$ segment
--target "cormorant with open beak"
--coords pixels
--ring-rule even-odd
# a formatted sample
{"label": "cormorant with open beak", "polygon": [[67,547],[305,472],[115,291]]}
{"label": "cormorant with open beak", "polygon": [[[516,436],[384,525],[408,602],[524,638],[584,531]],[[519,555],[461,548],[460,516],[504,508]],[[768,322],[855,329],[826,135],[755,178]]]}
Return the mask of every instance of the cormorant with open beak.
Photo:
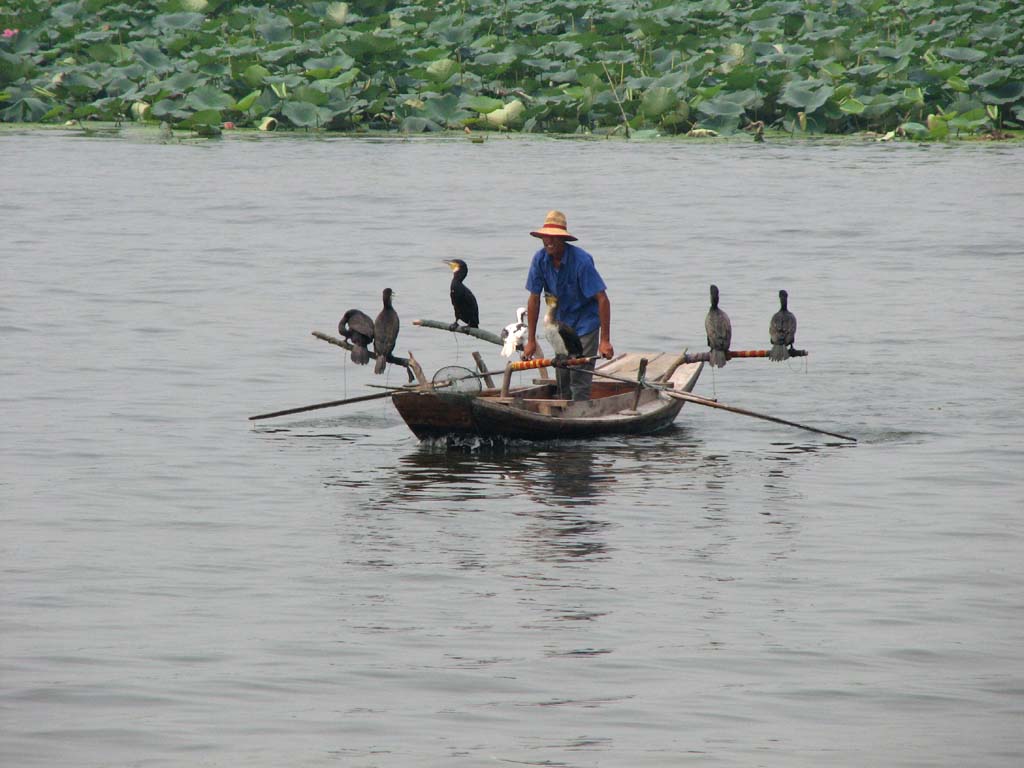
{"label": "cormorant with open beak", "polygon": [[475,328],[479,327],[479,313],[477,300],[464,281],[468,273],[468,266],[462,259],[444,261],[454,272],[450,286],[450,296],[455,315],[455,321],[450,327],[451,331],[457,327],[460,320],[469,327]]}
{"label": "cormorant with open beak", "polygon": [[705,326],[708,345],[710,349],[710,365],[714,367],[722,367],[727,363],[732,331],[730,319],[726,313],[719,308],[719,289],[713,283],[710,287],[711,306],[705,320]]}
{"label": "cormorant with open beak", "polygon": [[773,361],[782,361],[788,359],[793,348],[797,323],[795,315],[788,310],[788,294],[786,290],[779,290],[780,308],[771,318],[769,330],[772,348],[769,353],[769,359]]}
{"label": "cormorant with open beak", "polygon": [[387,363],[387,357],[392,354],[395,347],[400,325],[399,317],[392,305],[392,298],[394,294],[391,288],[385,288],[382,293],[383,307],[373,324],[374,338],[374,351],[376,355],[376,359],[374,372],[379,375],[385,371]]}

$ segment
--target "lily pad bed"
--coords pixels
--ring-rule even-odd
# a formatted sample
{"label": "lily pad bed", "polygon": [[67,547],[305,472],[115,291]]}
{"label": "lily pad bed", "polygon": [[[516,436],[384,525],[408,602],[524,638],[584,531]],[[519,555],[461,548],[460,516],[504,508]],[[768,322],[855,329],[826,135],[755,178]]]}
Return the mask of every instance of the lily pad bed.
{"label": "lily pad bed", "polygon": [[243,4],[221,0],[21,2],[0,5],[0,122],[62,124],[68,121],[137,121],[210,136],[232,128],[376,132],[504,131],[644,137],[681,134],[716,138],[747,130],[755,136],[873,133],[880,137],[932,140],[958,136],[1014,137],[1024,123],[1024,4],[1016,0],[814,0],[742,3],[723,0],[463,0],[443,2],[287,2]]}

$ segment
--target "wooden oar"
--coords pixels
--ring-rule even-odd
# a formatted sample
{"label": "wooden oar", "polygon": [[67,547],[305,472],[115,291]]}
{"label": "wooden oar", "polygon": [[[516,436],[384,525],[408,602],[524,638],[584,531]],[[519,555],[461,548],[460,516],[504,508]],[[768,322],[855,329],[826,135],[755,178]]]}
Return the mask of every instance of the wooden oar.
{"label": "wooden oar", "polygon": [[332,407],[388,397],[401,390],[395,390],[333,401],[304,406],[263,414],[247,417],[251,420],[258,420],[299,413],[307,411]]}
{"label": "wooden oar", "polygon": [[828,431],[772,416],[755,412],[747,409],[731,406],[687,393],[662,390],[664,394],[674,398],[728,411],[769,421],[853,442],[857,442],[856,438]]}
{"label": "wooden oar", "polygon": [[[666,387],[642,381],[643,386],[660,392],[670,397],[681,400],[757,418],[853,442],[857,442],[856,438],[824,430],[795,422],[742,408],[727,405],[711,399],[701,397],[688,392],[675,391]],[[593,374],[625,383],[636,384],[636,381],[595,370]]]}

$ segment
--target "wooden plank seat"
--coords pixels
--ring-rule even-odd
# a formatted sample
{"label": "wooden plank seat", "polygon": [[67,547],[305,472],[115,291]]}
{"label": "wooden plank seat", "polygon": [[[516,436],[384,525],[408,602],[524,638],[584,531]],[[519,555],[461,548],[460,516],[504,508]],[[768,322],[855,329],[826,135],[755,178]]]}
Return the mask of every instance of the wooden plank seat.
{"label": "wooden plank seat", "polygon": [[527,409],[536,411],[542,414],[549,416],[561,411],[573,401],[569,400],[543,398],[539,399],[527,398],[523,398],[518,401]]}

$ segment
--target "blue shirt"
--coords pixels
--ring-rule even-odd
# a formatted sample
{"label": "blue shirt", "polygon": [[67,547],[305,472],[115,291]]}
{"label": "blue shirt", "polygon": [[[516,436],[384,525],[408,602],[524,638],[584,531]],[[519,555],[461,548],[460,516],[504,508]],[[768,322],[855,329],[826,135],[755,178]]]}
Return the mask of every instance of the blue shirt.
{"label": "blue shirt", "polygon": [[560,268],[556,270],[549,255],[543,247],[533,255],[525,288],[532,294],[541,294],[544,290],[557,296],[556,319],[569,324],[581,337],[599,329],[600,323],[596,295],[607,288],[596,269],[592,256],[583,249],[566,242]]}

